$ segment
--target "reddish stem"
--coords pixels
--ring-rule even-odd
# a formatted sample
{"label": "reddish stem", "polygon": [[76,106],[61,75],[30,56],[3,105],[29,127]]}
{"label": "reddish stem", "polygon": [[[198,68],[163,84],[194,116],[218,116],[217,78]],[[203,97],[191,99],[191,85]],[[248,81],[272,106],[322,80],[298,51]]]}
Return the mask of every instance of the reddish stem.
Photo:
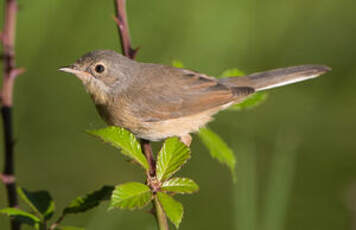
{"label": "reddish stem", "polygon": [[139,48],[133,49],[131,45],[131,41],[129,33],[129,29],[127,20],[126,9],[126,0],[115,0],[116,16],[114,19],[118,27],[119,34],[121,43],[121,46],[123,50],[124,55],[132,59],[135,59],[136,54]]}
{"label": "reddish stem", "polygon": [[155,161],[153,155],[152,149],[149,141],[144,139],[141,139],[141,147],[144,153],[149,164],[149,168],[148,175],[150,177],[154,177],[156,176],[156,172]]}
{"label": "reddish stem", "polygon": [[[12,118],[13,92],[15,78],[25,70],[21,69],[17,69],[15,62],[15,52],[14,47],[15,47],[17,4],[16,0],[5,0],[5,16],[3,30],[1,37],[1,42],[3,49],[3,59],[4,71],[2,88],[0,92],[1,104],[1,111],[3,122],[5,149],[5,153],[4,170],[1,178],[6,187],[9,207],[17,207],[18,203],[17,198],[14,169],[14,153],[13,149],[14,145],[13,137]],[[20,230],[20,223],[12,219],[11,222],[11,230]]]}

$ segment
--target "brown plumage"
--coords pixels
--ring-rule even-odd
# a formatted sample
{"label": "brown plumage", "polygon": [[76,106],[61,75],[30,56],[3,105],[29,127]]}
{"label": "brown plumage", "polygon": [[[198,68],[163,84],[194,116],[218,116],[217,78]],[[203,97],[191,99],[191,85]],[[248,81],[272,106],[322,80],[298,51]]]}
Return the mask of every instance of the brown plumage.
{"label": "brown plumage", "polygon": [[107,50],[98,50],[86,54],[74,64],[59,70],[75,74],[81,80],[94,101],[99,113],[108,124],[123,127],[131,131],[138,137],[154,141],[173,136],[184,137],[189,143],[189,133],[194,132],[211,120],[215,113],[243,100],[255,92],[288,84],[316,77],[330,70],[328,66],[318,65],[306,65],[279,69],[250,75],[243,77],[218,79],[193,71],[157,64],[140,63],[129,59],[113,51]]}

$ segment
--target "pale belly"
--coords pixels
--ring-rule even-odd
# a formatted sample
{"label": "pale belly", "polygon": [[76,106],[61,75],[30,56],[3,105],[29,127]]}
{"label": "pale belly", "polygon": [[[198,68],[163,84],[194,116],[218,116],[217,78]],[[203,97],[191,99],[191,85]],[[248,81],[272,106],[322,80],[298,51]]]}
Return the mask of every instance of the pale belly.
{"label": "pale belly", "polygon": [[127,113],[125,110],[109,109],[103,106],[97,105],[97,109],[100,115],[109,125],[118,126],[127,129],[133,133],[136,137],[141,138],[152,141],[158,141],[166,138],[175,136],[180,137],[184,136],[190,133],[196,132],[202,127],[214,118],[211,117],[216,113],[222,109],[226,108],[229,105],[226,105],[216,108],[192,115],[178,118],[165,120],[161,121],[142,121],[138,119],[132,114]]}
{"label": "pale belly", "polygon": [[166,138],[175,136],[182,137],[190,133],[196,132],[207,123],[212,120],[212,116],[206,113],[204,114],[200,113],[195,115],[180,118],[161,121],[155,122],[145,122],[143,125],[148,129],[144,129],[143,132],[136,134],[138,137],[146,139],[153,141],[161,140]]}

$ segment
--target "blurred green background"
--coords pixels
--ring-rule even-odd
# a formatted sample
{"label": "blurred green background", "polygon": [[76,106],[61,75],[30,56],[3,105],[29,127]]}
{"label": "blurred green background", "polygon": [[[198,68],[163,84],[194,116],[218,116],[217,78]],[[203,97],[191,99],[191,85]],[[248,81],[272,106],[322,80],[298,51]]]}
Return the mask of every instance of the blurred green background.
{"label": "blurred green background", "polygon": [[[226,111],[219,113],[209,127],[221,135],[234,150],[239,160],[237,168],[238,184],[233,184],[228,169],[211,158],[202,144],[195,135],[192,147],[193,157],[179,174],[194,178],[200,186],[200,193],[191,196],[179,197],[185,207],[185,217],[180,229],[235,229],[242,230],[265,229],[356,229],[356,137],[355,133],[356,127],[356,68],[355,64],[356,44],[356,2],[347,0],[271,0],[267,1],[247,0],[184,0],[176,1],[158,0],[150,1],[128,0],[128,14],[133,45],[141,47],[137,57],[139,61],[169,64],[175,59],[182,61],[186,67],[212,75],[216,75],[229,68],[237,67],[248,73],[292,65],[312,63],[330,65],[334,70],[318,79],[272,90],[267,101],[255,109],[239,112]],[[121,52],[116,28],[112,18],[114,12],[113,1],[63,0],[46,0],[28,1],[20,0],[20,11],[18,15],[17,40],[16,48],[18,65],[26,68],[27,72],[16,80],[14,118],[16,141],[16,171],[18,184],[30,190],[49,190],[57,203],[57,210],[61,210],[74,197],[96,189],[105,184],[117,184],[133,180],[142,181],[144,174],[138,168],[127,163],[118,151],[85,134],[83,130],[104,127],[91,101],[79,81],[72,76],[57,71],[58,67],[71,63],[83,54],[93,49],[113,49]],[[64,223],[86,227],[91,230],[104,229],[156,229],[155,220],[149,215],[141,211],[133,212],[116,210],[108,212],[106,204],[86,214],[68,217]],[[4,186],[0,184],[0,207],[6,206]],[[0,215],[0,229],[8,229],[8,218]],[[1,9],[1,25],[3,18],[3,9]],[[2,149],[3,142],[1,133],[0,144]],[[297,145],[294,151],[290,146]]]}

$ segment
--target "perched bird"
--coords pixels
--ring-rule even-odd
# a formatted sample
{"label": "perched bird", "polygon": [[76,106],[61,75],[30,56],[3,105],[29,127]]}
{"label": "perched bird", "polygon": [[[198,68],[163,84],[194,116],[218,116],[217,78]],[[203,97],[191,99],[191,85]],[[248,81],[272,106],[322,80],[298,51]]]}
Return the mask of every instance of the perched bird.
{"label": "perched bird", "polygon": [[111,50],[97,50],[88,53],[83,56],[72,65],[60,68],[61,71],[72,73],[80,79],[93,100],[100,115],[109,125],[118,126],[128,129],[138,137],[148,140],[155,141],[174,136],[180,137],[185,144],[190,145],[191,139],[189,134],[196,131],[210,121],[215,113],[243,100],[257,91],[261,91],[309,79],[314,78],[330,70],[326,65],[304,65],[278,69],[264,72],[251,74],[243,77],[233,77],[218,79],[194,71],[158,64],[141,63],[130,59]]}

